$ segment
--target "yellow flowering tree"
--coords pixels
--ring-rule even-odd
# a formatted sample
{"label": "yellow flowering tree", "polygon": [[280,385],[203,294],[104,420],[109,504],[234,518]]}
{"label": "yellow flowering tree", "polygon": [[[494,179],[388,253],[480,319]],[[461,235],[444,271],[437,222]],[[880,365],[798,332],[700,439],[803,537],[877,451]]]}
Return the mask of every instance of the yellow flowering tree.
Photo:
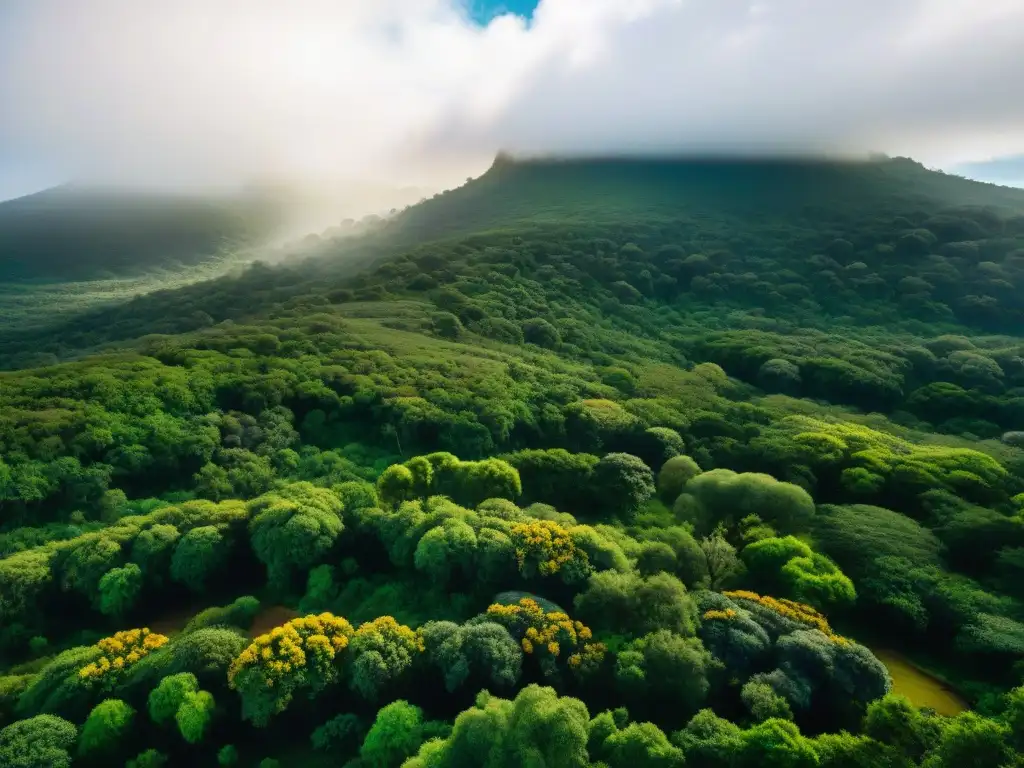
{"label": "yellow flowering tree", "polygon": [[273,715],[281,712],[287,707],[296,692],[305,689],[311,696],[337,680],[339,673],[338,655],[348,647],[354,631],[347,620],[328,613],[297,618],[258,637],[232,662],[228,672],[229,685],[241,693],[244,716],[258,726],[264,726]]}
{"label": "yellow flowering tree", "polygon": [[553,521],[536,519],[528,522],[518,523],[512,526],[510,534],[520,572],[528,578],[538,574],[542,576],[549,576],[561,572],[566,581],[584,577],[589,571],[589,560],[587,554],[576,546],[568,529]]}
{"label": "yellow flowering tree", "polygon": [[559,661],[564,659],[571,670],[585,674],[600,665],[607,650],[602,643],[591,643],[592,631],[580,621],[573,621],[566,613],[558,611],[546,612],[535,599],[524,597],[515,605],[492,604],[487,610],[487,618],[503,626],[519,640],[525,653],[537,659],[544,675],[552,675],[557,673]]}
{"label": "yellow flowering tree", "polygon": [[[763,615],[764,608],[789,622],[795,622],[809,628],[819,630],[831,640],[838,643],[848,643],[847,639],[833,632],[825,616],[809,605],[786,599],[779,599],[743,590],[722,592],[724,596],[737,601],[745,608],[757,610]],[[716,615],[709,616],[706,612],[704,619],[723,618]]]}
{"label": "yellow flowering tree", "polygon": [[140,660],[168,642],[167,636],[152,632],[147,627],[116,632],[113,636],[102,639],[95,646],[102,654],[93,661],[79,669],[78,674],[80,679],[90,685],[95,684],[109,690],[120,680],[128,669]]}
{"label": "yellow flowering tree", "polygon": [[415,658],[425,650],[422,633],[398,622],[392,616],[383,616],[359,626],[353,635],[351,645],[352,670],[351,687],[366,698],[375,699],[386,686],[411,667]]}

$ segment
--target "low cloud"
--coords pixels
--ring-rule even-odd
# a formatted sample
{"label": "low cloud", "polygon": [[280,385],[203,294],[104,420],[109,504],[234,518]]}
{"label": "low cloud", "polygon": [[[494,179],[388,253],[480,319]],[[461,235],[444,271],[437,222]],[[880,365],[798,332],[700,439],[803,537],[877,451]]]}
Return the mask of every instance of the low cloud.
{"label": "low cloud", "polygon": [[481,27],[470,20],[463,0],[132,0],[11,0],[0,9],[0,146],[5,154],[59,169],[68,177],[175,185],[230,184],[255,177],[331,179],[369,177],[404,184],[446,184],[482,169],[498,149],[537,154],[690,151],[867,153],[908,154],[940,167],[1024,152],[1024,4],[1019,0],[757,0],[542,0],[531,22],[506,14]]}

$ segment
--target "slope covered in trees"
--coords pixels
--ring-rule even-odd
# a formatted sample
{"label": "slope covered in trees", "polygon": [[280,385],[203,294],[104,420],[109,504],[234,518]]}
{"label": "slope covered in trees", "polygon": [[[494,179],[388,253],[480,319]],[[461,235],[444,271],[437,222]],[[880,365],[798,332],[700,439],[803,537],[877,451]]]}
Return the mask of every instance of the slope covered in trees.
{"label": "slope covered in trees", "polygon": [[[1016,766],[1024,744],[1024,349],[1018,286],[1024,274],[1024,194],[929,172],[905,159],[866,164],[613,161],[516,163],[502,158],[485,177],[402,213],[355,243],[319,239],[303,260],[137,299],[66,328],[6,337],[0,397],[0,755],[12,765],[315,764],[389,768],[431,766]],[[973,710],[944,717],[893,694],[891,675],[868,647],[898,651],[954,685]]]}
{"label": "slope covered in trees", "polygon": [[671,219],[694,213],[717,218],[725,216],[787,217],[790,227],[805,221],[839,221],[897,211],[935,214],[938,210],[974,207],[1002,209],[1004,213],[1020,215],[1024,196],[1019,190],[971,181],[930,171],[912,160],[881,158],[867,162],[782,159],[683,158],[557,159],[523,161],[500,155],[490,170],[477,181],[416,206],[397,223],[396,229],[418,238],[495,229],[525,221],[549,220],[559,224],[584,222],[595,217],[625,223],[645,219]]}

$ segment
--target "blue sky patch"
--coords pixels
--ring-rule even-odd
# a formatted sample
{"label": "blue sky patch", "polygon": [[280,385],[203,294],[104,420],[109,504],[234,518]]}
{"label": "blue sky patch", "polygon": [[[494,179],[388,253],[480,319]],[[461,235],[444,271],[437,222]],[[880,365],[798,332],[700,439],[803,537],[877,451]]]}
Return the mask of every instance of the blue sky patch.
{"label": "blue sky patch", "polygon": [[478,23],[484,25],[488,23],[495,17],[508,13],[512,13],[530,19],[540,0],[467,0],[471,18]]}
{"label": "blue sky patch", "polygon": [[972,178],[1002,185],[1024,187],[1024,154],[1015,156],[1004,157],[982,162],[963,163],[953,168],[953,172]]}

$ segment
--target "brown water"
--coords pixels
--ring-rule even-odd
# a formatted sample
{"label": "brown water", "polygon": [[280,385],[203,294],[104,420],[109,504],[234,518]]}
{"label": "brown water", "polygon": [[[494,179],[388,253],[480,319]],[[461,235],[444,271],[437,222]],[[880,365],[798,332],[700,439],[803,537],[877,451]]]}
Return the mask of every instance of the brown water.
{"label": "brown water", "polygon": [[967,702],[942,681],[922,670],[896,651],[884,649],[872,649],[873,654],[888,668],[893,681],[893,692],[904,696],[918,707],[930,707],[941,715],[953,716],[968,709]]}
{"label": "brown water", "polygon": [[196,602],[162,614],[145,624],[152,631],[169,636],[173,636],[179,633],[196,614],[209,607],[207,603],[200,603]]}
{"label": "brown water", "polygon": [[300,615],[298,611],[281,605],[272,605],[261,609],[254,619],[250,629],[250,635],[254,637],[268,632],[274,628],[284,624]]}

